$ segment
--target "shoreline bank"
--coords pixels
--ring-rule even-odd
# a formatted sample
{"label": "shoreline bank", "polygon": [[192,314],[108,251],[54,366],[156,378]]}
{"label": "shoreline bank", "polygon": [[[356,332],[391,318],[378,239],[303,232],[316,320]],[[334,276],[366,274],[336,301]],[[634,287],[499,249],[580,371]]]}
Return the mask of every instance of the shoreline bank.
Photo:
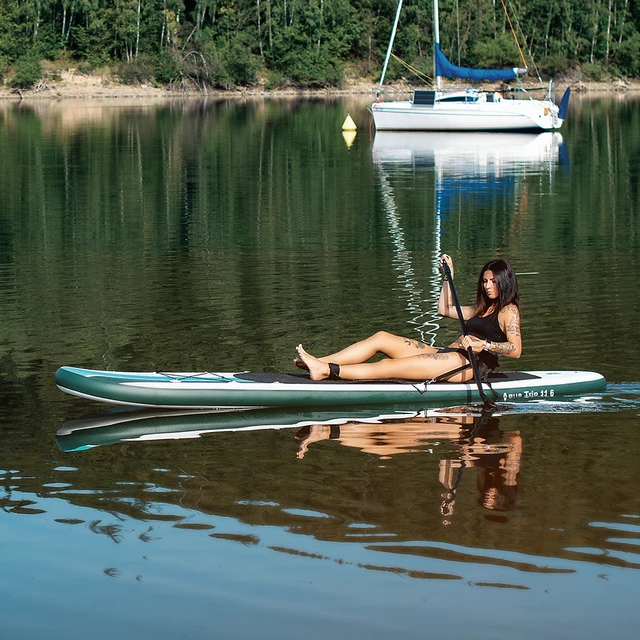
{"label": "shoreline bank", "polygon": [[[156,87],[149,84],[133,85],[120,84],[112,77],[82,74],[74,71],[67,71],[60,74],[60,80],[44,82],[32,89],[18,90],[0,86],[0,100],[19,101],[27,100],[100,99],[127,98],[131,99],[144,98],[256,98],[365,96],[376,97],[378,86],[374,83],[361,81],[345,83],[343,87],[312,90],[292,88],[268,89],[261,87],[252,87],[247,89],[219,90],[173,91],[166,87]],[[572,92],[586,95],[591,94],[606,94],[619,95],[640,91],[640,80],[599,82],[588,82],[577,79],[560,79],[555,83],[557,90],[564,91],[564,87],[571,86]],[[391,98],[409,94],[417,87],[402,82],[385,86],[384,94]],[[540,88],[540,83],[536,82],[521,83],[524,89]],[[454,87],[453,82],[444,85]]]}

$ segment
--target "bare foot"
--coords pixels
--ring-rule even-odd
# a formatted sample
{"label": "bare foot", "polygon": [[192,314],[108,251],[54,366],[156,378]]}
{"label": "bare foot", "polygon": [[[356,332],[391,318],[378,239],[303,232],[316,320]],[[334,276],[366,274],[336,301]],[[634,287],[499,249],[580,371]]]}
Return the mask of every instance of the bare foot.
{"label": "bare foot", "polygon": [[308,369],[307,365],[303,362],[301,358],[297,357],[296,357],[293,362],[294,362],[295,366],[299,368],[304,370],[308,370]]}
{"label": "bare foot", "polygon": [[327,378],[330,374],[330,370],[328,365],[317,358],[307,353],[300,343],[296,348],[298,353],[299,359],[305,364],[309,371],[312,380],[322,380]]}

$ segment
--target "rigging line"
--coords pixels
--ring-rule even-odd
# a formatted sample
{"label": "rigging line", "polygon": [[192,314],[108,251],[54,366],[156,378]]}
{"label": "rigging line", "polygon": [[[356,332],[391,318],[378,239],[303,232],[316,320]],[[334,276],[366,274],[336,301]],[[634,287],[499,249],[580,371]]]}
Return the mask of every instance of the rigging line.
{"label": "rigging line", "polygon": [[513,35],[514,39],[522,60],[524,67],[528,66],[525,59],[524,55],[520,46],[518,38],[512,23],[506,6],[504,0],[500,0],[502,5],[507,19]]}
{"label": "rigging line", "polygon": [[392,53],[391,56],[401,64],[404,66],[418,77],[426,82],[433,83],[433,79],[429,76],[423,73],[396,55]]}
{"label": "rigging line", "polygon": [[[433,346],[437,332],[441,326],[433,319],[437,318],[437,312],[428,313],[422,308],[423,302],[422,293],[419,289],[412,263],[411,253],[406,247],[405,236],[400,221],[393,194],[393,189],[390,184],[386,173],[381,164],[377,163],[381,182],[383,201],[395,254],[394,262],[401,286],[406,294],[406,307],[411,315],[411,324],[417,325],[416,329],[420,335],[421,340]],[[431,320],[420,321],[430,316]],[[430,340],[426,339],[425,334],[429,334]]]}
{"label": "rigging line", "polygon": [[[542,80],[531,50],[528,44],[527,45],[527,40],[523,32],[518,19],[517,14],[514,9],[515,20],[517,27],[524,42],[534,70],[535,70],[536,76],[539,82],[542,82]],[[506,8],[504,5],[504,0],[501,1],[505,10],[505,13],[511,25],[511,22]],[[507,0],[512,8],[513,9],[511,1]],[[514,35],[515,38],[515,32]]]}

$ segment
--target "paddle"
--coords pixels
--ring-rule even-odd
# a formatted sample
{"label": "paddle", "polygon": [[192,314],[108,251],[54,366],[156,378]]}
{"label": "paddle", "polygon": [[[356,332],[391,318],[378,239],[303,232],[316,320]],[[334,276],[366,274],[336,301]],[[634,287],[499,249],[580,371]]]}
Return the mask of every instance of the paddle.
{"label": "paddle", "polygon": [[[453,301],[458,316],[463,336],[467,336],[468,334],[462,311],[456,292],[450,268],[446,261],[442,261],[442,266],[445,278],[449,284]],[[485,408],[495,409],[496,405],[494,401],[489,399],[482,388],[482,384],[476,358],[472,348],[467,346],[468,357],[472,368],[475,381],[477,385],[479,394],[484,404]]]}

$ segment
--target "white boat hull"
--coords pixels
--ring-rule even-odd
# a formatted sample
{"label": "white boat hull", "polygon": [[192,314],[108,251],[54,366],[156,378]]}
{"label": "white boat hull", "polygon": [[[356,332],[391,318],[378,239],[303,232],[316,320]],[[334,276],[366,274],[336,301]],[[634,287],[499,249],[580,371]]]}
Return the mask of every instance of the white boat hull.
{"label": "white boat hull", "polygon": [[411,131],[550,131],[560,129],[564,121],[558,117],[558,108],[552,101],[528,100],[501,100],[496,102],[478,102],[474,103],[454,102],[449,103],[436,101],[433,106],[415,105],[411,101],[385,102],[374,103],[371,108],[376,130]]}

